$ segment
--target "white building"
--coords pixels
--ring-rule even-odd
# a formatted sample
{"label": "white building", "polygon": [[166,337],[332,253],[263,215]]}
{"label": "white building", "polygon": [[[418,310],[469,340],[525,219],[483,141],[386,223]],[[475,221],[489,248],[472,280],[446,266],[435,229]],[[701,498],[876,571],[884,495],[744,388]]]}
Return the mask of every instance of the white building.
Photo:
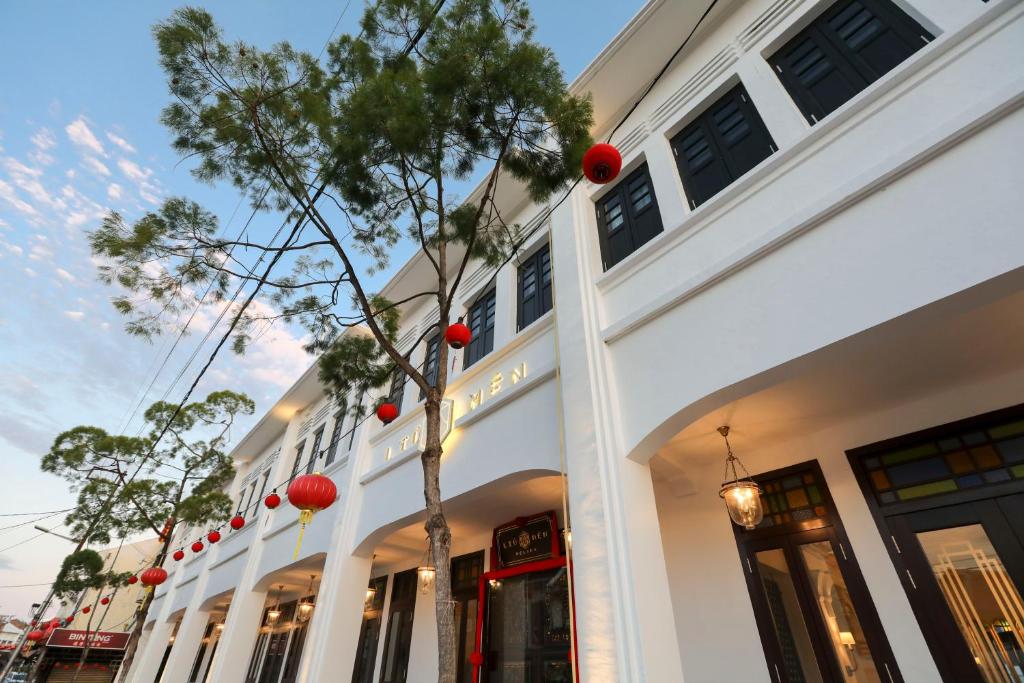
{"label": "white building", "polygon": [[[687,47],[613,139],[626,165],[612,185],[579,185],[514,264],[499,271],[471,270],[460,295],[463,311],[486,321],[456,365],[441,482],[454,541],[462,681],[570,681],[570,658],[587,682],[848,681],[1022,681],[1024,611],[1024,260],[1024,4],[1011,0],[739,0],[718,2]],[[157,594],[130,680],[144,682],[434,681],[437,667],[432,592],[417,590],[416,572],[426,549],[418,443],[422,414],[412,385],[401,391],[402,416],[389,426],[338,418],[310,368],[239,444],[233,455],[242,464],[231,492],[248,517],[244,529],[176,564]],[[603,139],[696,24],[709,2],[651,0],[575,82],[575,91],[594,93],[597,138]],[[335,480],[341,498],[309,525],[298,561],[292,561],[298,514],[287,502],[272,512],[258,503],[272,488],[308,466]],[[715,428],[728,423],[734,452],[762,485],[766,519],[752,532],[732,524],[719,496],[726,449]],[[397,301],[428,278],[424,259],[412,259],[383,292]],[[546,211],[511,192],[499,198],[505,215],[527,225]],[[409,345],[437,313],[426,306],[403,309],[403,345]],[[571,526],[573,621],[560,531]],[[518,555],[495,542],[528,531]],[[310,620],[296,617],[299,602],[316,596]]]}

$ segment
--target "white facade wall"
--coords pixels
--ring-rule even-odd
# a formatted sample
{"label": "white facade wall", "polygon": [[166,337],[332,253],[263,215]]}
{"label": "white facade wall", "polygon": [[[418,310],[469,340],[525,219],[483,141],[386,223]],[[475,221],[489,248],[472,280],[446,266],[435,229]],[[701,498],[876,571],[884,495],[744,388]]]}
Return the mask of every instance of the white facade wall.
{"label": "white facade wall", "polygon": [[[581,681],[770,681],[728,520],[717,497],[722,460],[712,440],[708,458],[682,459],[675,445],[693,424],[729,421],[739,401],[782,382],[852,361],[841,344],[857,337],[880,348],[896,347],[899,337],[874,332],[888,322],[920,318],[939,328],[952,296],[965,311],[1021,291],[1024,262],[1020,154],[1024,144],[1024,4],[1013,1],[897,0],[897,4],[936,36],[929,45],[811,128],[765,60],[829,3],[810,0],[724,2],[613,139],[629,171],[647,162],[665,231],[606,273],[602,269],[594,204],[608,189],[583,183],[550,218],[556,311],[516,331],[516,269],[469,268],[454,311],[464,310],[493,283],[498,298],[494,351],[463,372],[460,354],[449,383],[451,423],[441,484],[455,531],[453,555],[490,548],[490,527],[513,517],[555,508],[562,526],[559,440],[564,437],[573,548],[577,642]],[[324,471],[339,486],[339,501],[310,524],[298,560],[292,560],[298,516],[286,502],[276,511],[252,508],[245,529],[179,564],[157,595],[133,681],[152,681],[175,623],[181,622],[172,653],[191,664],[208,612],[230,602],[209,680],[243,682],[263,609],[278,584],[301,587],[312,570],[322,582],[301,662],[300,681],[350,681],[368,579],[390,575],[374,679],[378,681],[393,573],[417,566],[422,549],[422,478],[417,445],[423,419],[414,385],[405,387],[401,417],[386,428],[370,418],[339,449],[338,460]],[[809,429],[779,424],[775,440],[744,443],[743,460],[754,473],[817,458],[828,483],[905,681],[937,681],[937,671],[844,453],[857,446],[1020,402],[1023,358],[1010,356],[999,366],[912,386],[900,399],[848,406],[827,422],[808,414]],[[668,140],[718,96],[742,82],[779,150],[699,208],[689,208]],[[685,3],[652,1],[576,83],[593,91],[598,119],[595,137],[604,137],[633,97],[620,88],[645,85],[700,14]],[[267,470],[273,485],[289,478],[297,446],[325,424],[324,449],[336,425],[313,367],[237,447],[236,501]],[[408,681],[437,679],[432,595],[417,595]],[[404,308],[400,346],[413,343],[436,316],[434,305]],[[527,225],[546,210],[513,197],[513,220]],[[651,477],[654,455],[685,472],[675,478]],[[549,238],[542,229],[522,251],[527,256]],[[506,491],[521,492],[521,510],[505,498]],[[422,343],[411,352],[414,364],[424,360]]]}

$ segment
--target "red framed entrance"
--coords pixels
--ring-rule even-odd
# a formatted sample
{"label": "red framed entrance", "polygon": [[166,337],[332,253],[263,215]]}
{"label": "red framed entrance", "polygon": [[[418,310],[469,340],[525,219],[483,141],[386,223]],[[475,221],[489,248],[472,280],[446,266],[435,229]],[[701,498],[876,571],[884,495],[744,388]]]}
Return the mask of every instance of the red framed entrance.
{"label": "red framed entrance", "polygon": [[[482,669],[491,653],[485,654],[485,625],[489,624],[489,596],[495,583],[508,579],[568,568],[567,557],[562,553],[555,512],[549,511],[536,516],[519,518],[509,523],[496,528],[493,535],[490,559],[490,571],[481,574],[478,583],[477,617],[475,627],[475,649],[471,657],[473,683],[483,683]],[[575,647],[576,638],[574,602],[570,594],[568,603],[573,613],[570,622],[568,649],[567,657],[576,682],[579,681]],[[550,543],[544,550],[540,550],[541,542],[548,539],[538,537],[538,521],[548,520]],[[521,551],[526,550],[547,555],[541,559],[526,559]],[[515,540],[511,544],[520,546],[510,553],[509,531]],[[572,588],[566,576],[566,592],[571,593]],[[521,536],[525,533],[533,537],[533,543]],[[503,561],[513,562],[512,566],[502,566]]]}

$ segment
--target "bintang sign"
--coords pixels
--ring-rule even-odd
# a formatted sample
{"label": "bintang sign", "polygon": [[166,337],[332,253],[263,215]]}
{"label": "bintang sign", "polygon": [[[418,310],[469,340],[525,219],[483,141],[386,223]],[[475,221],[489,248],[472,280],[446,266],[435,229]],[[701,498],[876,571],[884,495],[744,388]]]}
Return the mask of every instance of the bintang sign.
{"label": "bintang sign", "polygon": [[549,512],[526,518],[521,518],[495,529],[494,534],[494,544],[498,559],[499,568],[506,568],[555,557],[560,555],[554,513]]}
{"label": "bintang sign", "polygon": [[126,632],[109,632],[97,631],[87,632],[82,630],[56,629],[52,633],[46,643],[48,647],[83,648],[88,638],[90,648],[100,650],[125,650],[130,634]]}

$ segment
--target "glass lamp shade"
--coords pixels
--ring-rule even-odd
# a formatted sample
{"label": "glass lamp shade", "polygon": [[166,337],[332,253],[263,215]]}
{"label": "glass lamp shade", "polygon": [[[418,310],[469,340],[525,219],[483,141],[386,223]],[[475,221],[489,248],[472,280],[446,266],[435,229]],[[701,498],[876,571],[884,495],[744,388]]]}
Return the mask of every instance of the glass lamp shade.
{"label": "glass lamp shade", "polygon": [[310,620],[314,608],[314,603],[310,601],[303,601],[298,605],[297,612],[297,619],[304,622]]}
{"label": "glass lamp shade", "polygon": [[423,594],[427,594],[433,586],[436,574],[436,571],[434,567],[429,565],[423,565],[418,568],[418,574],[420,590]]}
{"label": "glass lamp shade", "polygon": [[739,480],[725,483],[720,490],[719,495],[725,502],[730,517],[734,523],[747,529],[753,529],[763,520],[763,510],[760,497],[760,488],[758,484],[749,480]]}
{"label": "glass lamp shade", "polygon": [[225,626],[225,622],[218,622],[215,627],[216,631],[220,632],[224,630]]}
{"label": "glass lamp shade", "polygon": [[268,611],[266,617],[266,624],[269,626],[276,624],[279,619],[281,615],[281,609],[275,608]]}
{"label": "glass lamp shade", "polygon": [[367,604],[371,604],[376,594],[376,589],[372,587],[368,587],[366,591],[365,601]]}

